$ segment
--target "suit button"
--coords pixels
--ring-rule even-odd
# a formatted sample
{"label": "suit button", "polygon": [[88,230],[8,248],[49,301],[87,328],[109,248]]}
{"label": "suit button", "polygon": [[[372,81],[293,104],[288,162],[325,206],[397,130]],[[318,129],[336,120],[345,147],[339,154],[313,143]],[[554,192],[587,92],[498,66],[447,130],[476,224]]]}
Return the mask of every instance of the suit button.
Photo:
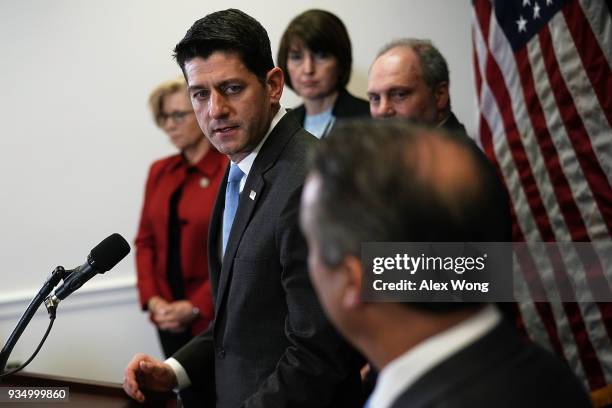
{"label": "suit button", "polygon": [[218,354],[218,358],[220,359],[224,359],[225,355],[226,354],[224,349],[220,348],[219,347],[217,354]]}

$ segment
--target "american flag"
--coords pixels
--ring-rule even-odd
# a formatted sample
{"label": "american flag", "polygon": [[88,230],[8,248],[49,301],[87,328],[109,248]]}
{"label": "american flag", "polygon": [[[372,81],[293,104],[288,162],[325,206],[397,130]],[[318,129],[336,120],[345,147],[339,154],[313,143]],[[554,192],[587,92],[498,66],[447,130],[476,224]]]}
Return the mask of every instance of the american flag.
{"label": "american flag", "polygon": [[[610,241],[612,234],[612,2],[608,0],[473,0],[473,51],[478,111],[478,142],[497,168],[504,180],[512,203],[514,240],[532,242],[579,241]],[[552,302],[521,302],[520,309],[524,328],[530,337],[562,356],[591,390],[599,390],[612,383],[612,304],[597,302],[566,303]]]}

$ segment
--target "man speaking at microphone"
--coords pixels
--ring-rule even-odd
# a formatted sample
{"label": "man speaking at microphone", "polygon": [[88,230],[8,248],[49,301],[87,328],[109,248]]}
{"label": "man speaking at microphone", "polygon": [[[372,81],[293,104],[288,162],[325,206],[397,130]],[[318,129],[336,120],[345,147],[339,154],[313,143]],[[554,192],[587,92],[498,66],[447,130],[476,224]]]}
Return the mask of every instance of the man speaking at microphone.
{"label": "man speaking at microphone", "polygon": [[306,173],[305,156],[316,139],[302,128],[292,115],[286,115],[279,103],[284,83],[283,72],[273,64],[269,39],[265,30],[256,20],[238,10],[231,9],[210,14],[194,24],[175,49],[175,56],[186,78],[193,106],[200,126],[217,150],[229,156],[231,164],[222,183],[212,216],[208,245],[210,264],[209,268],[215,304],[215,319],[208,330],[197,337],[164,363],[142,354],[136,355],[126,368],[124,390],[135,399],[143,403],[145,388],[161,391],[192,386],[199,391],[214,388],[198,405],[224,407],[351,407],[359,405],[360,388],[359,369],[361,358],[337,333],[326,319],[309,281],[306,264],[307,248],[298,226],[299,200]]}

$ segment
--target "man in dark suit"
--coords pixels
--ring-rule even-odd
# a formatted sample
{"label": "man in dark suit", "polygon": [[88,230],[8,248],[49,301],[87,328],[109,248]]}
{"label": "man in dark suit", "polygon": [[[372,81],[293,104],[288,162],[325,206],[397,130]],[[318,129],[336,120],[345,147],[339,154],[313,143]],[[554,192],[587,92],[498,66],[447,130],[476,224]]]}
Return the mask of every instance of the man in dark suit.
{"label": "man in dark suit", "polygon": [[371,116],[375,118],[385,118],[396,117],[409,119],[415,122],[432,126],[440,126],[448,130],[466,135],[465,127],[458,120],[451,110],[449,90],[449,72],[447,62],[437,48],[428,40],[407,38],[391,42],[380,50],[370,69],[368,80],[368,92]]}
{"label": "man in dark suit", "polygon": [[234,407],[351,407],[359,404],[359,365],[363,363],[354,350],[337,334],[324,315],[309,281],[306,266],[307,248],[298,226],[299,201],[305,176],[305,157],[316,139],[303,130],[292,115],[286,115],[279,103],[284,83],[283,72],[273,64],[268,36],[264,28],[254,19],[238,10],[231,9],[210,14],[194,24],[175,49],[176,58],[186,77],[194,110],[200,126],[217,150],[229,156],[231,164],[220,187],[209,231],[210,274],[215,306],[215,317],[212,326],[163,363],[143,354],[135,356],[126,369],[124,388],[128,394],[139,401],[144,401],[143,389],[166,390],[191,386],[198,390],[215,389],[197,403],[201,406]]}
{"label": "man in dark suit", "polygon": [[[361,260],[363,242],[504,242],[510,239],[510,216],[508,206],[493,169],[464,139],[449,135],[442,130],[413,128],[408,122],[390,120],[339,124],[328,137],[317,145],[302,197],[301,224],[309,246],[309,268],[311,279],[324,308],[341,333],[359,349],[380,372],[376,387],[367,404],[371,408],[470,407],[589,407],[590,403],[585,390],[565,364],[536,345],[526,343],[493,305],[481,303],[418,302],[408,297],[404,303],[390,301],[367,302],[362,300],[371,271]],[[427,279],[434,277],[421,270]]]}

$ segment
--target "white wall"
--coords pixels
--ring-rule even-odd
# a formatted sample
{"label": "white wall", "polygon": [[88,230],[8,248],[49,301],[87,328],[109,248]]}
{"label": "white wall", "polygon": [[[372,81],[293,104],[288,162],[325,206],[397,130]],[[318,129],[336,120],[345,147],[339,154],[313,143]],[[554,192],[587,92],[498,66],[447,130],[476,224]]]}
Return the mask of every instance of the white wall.
{"label": "white wall", "polygon": [[[308,8],[325,8],[339,15],[347,26],[353,43],[354,65],[350,91],[365,97],[368,67],[377,50],[390,39],[407,36],[431,38],[449,60],[453,109],[471,132],[474,128],[474,93],[471,64],[470,25],[471,9],[468,1],[423,0],[333,1],[254,2],[250,1],[210,1],[112,0],[100,1],[60,0],[0,1],[0,93],[0,189],[0,259],[3,265],[0,292],[0,341],[3,345],[28,301],[55,265],[73,267],[82,263],[90,249],[112,232],[119,232],[131,241],[135,233],[147,169],[152,159],[174,152],[162,133],[153,125],[145,103],[150,89],[156,84],[179,73],[170,52],[194,20],[220,8],[237,7],[256,17],[269,31],[274,55],[281,35],[291,18]],[[97,277],[63,303],[54,328],[38,358],[31,365],[31,370],[119,382],[125,362],[136,350],[159,353],[156,336],[135,302],[133,258],[128,258],[103,277]],[[26,359],[44,331],[46,313],[42,310],[13,353],[12,359]],[[287,89],[283,100],[286,106],[294,106],[298,99]]]}
{"label": "white wall", "polygon": [[[104,381],[121,382],[123,377],[123,369],[134,353],[143,352],[161,358],[155,331],[138,309],[133,279],[129,278],[105,281],[101,280],[95,285],[88,285],[71,295],[69,299],[59,305],[55,322],[51,332],[39,354],[26,369],[27,371]],[[12,353],[9,362],[26,361],[38,345],[49,323],[49,318],[43,305],[32,320]],[[30,300],[22,296],[14,296],[12,301],[5,296],[0,307],[0,330],[3,342],[9,336]]]}

